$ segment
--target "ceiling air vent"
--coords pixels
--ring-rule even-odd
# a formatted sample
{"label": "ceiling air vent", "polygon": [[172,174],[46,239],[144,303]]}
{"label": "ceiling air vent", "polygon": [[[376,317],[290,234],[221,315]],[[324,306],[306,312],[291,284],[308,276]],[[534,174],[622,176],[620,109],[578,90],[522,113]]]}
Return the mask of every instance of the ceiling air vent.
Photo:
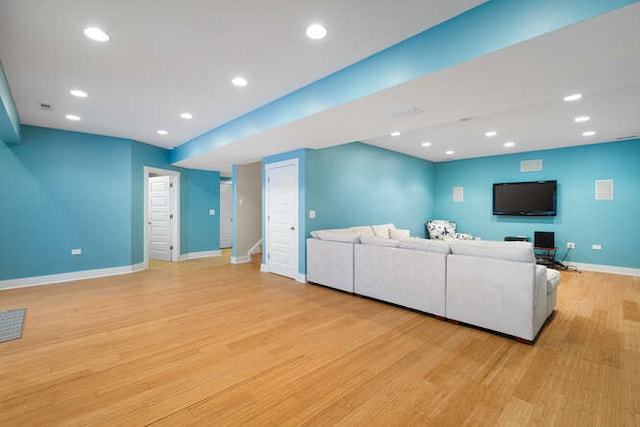
{"label": "ceiling air vent", "polygon": [[417,115],[423,112],[424,111],[414,106],[411,106],[406,108],[396,110],[391,112],[391,116],[395,118],[404,118],[412,116]]}
{"label": "ceiling air vent", "polygon": [[48,111],[52,110],[52,104],[48,103],[40,102],[39,105],[42,110]]}
{"label": "ceiling air vent", "polygon": [[534,160],[529,160],[521,161],[520,166],[520,171],[523,172],[541,171],[542,169],[542,161],[541,159],[538,159]]}

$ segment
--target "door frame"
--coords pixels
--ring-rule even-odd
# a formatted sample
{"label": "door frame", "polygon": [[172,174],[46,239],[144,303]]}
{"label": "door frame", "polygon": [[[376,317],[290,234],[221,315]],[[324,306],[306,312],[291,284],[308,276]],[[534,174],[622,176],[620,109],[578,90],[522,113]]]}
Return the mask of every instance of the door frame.
{"label": "door frame", "polygon": [[171,262],[175,262],[180,261],[180,182],[180,171],[169,170],[145,166],[143,167],[144,175],[144,187],[143,204],[144,208],[143,225],[144,235],[143,239],[144,265],[145,270],[149,268],[149,231],[148,227],[149,217],[149,178],[151,174],[170,177],[170,183],[173,184],[171,193],[174,213],[174,216],[171,227],[171,236],[173,249]]}
{"label": "door frame", "polygon": [[[224,248],[232,248],[232,250],[234,246],[233,231],[235,221],[233,213],[234,207],[234,199],[233,195],[235,182],[229,181],[220,181],[220,209],[219,207],[220,228],[222,227],[222,186],[230,186],[231,194],[231,210],[230,215],[232,224],[231,225],[231,242],[230,246]],[[222,242],[220,242],[220,249],[222,249]],[[220,236],[222,235],[221,230],[220,231]]]}
{"label": "door frame", "polygon": [[300,222],[300,173],[299,158],[291,159],[265,164],[264,186],[265,190],[265,216],[262,218],[265,223],[265,232],[263,236],[264,246],[265,253],[267,257],[265,260],[264,269],[261,268],[262,271],[270,272],[270,263],[268,257],[270,249],[269,235],[270,229],[270,221],[268,220],[270,209],[268,185],[270,177],[271,170],[277,168],[289,166],[295,166],[297,176],[296,185],[297,191],[295,195],[296,201],[296,209],[295,213],[296,221],[295,225],[296,229],[293,252],[295,257],[293,279],[299,282],[306,283],[306,277],[299,272],[300,258],[300,235],[301,231]]}

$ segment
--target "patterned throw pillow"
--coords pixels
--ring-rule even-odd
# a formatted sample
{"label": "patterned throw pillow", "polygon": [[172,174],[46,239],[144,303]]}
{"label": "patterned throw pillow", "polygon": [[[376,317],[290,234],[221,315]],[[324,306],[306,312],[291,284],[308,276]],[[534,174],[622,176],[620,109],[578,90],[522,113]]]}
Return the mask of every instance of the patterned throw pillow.
{"label": "patterned throw pillow", "polygon": [[444,240],[456,237],[456,224],[450,221],[440,220],[433,220],[427,222],[427,227],[430,239]]}

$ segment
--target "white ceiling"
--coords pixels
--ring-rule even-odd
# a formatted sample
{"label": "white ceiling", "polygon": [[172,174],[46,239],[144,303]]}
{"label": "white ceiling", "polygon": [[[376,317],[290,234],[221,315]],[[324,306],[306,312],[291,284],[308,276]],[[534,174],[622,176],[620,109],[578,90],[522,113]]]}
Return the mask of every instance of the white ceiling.
{"label": "white ceiling", "polygon": [[[0,0],[0,54],[22,122],[27,124],[128,138],[168,148],[176,146],[295,90],[484,2],[480,0],[376,0],[374,8],[369,0],[277,0],[178,0]],[[82,32],[86,26],[100,26],[112,37],[109,43],[100,44],[86,38]],[[329,35],[322,41],[309,40],[305,34],[306,27],[313,22],[325,23]],[[236,88],[229,82],[237,75],[244,75],[250,82],[246,88]],[[89,99],[80,100],[69,96],[69,90],[78,87],[89,93]],[[80,115],[83,121],[71,123],[64,118],[68,113]],[[187,122],[178,117],[186,110],[195,117]],[[40,102],[53,104],[53,111],[42,111]],[[165,129],[170,133],[164,137],[156,134],[157,129]]]}
{"label": "white ceiling", "polygon": [[[321,1],[280,0],[277,9],[263,1],[145,1],[127,2],[0,0],[0,54],[23,123],[123,137],[166,147],[173,147],[476,5],[483,1],[376,1],[375,9],[365,0]],[[457,159],[609,141],[640,132],[640,2],[619,10],[528,41],[227,145],[180,162],[181,166],[230,172],[232,164],[246,164],[270,155],[302,147],[321,148],[357,140],[434,161]],[[112,42],[100,46],[84,38],[81,29],[90,24],[101,25],[112,35]],[[329,36],[321,42],[307,40],[303,32],[308,23],[321,21],[329,28]],[[244,89],[235,88],[228,82],[235,74],[244,74],[251,83]],[[72,86],[87,90],[91,97],[81,101],[67,95]],[[423,113],[403,118],[393,117],[392,112],[418,107]],[[561,100],[564,95],[580,91],[585,98],[571,105]],[[84,120],[72,124],[63,118],[66,113],[79,114]],[[572,119],[580,114],[592,117],[588,123],[576,124]],[[41,101],[53,103],[53,111],[42,111],[38,105]],[[192,112],[194,119],[187,122],[177,116],[184,111]],[[166,138],[154,134],[160,127],[171,132]],[[590,138],[580,136],[585,129],[598,132]],[[494,129],[499,135],[490,139],[483,134]],[[502,144],[511,139],[516,146],[506,150]],[[388,136],[394,130],[403,131],[400,137]],[[420,144],[427,140],[433,144],[427,149]],[[449,149],[456,151],[452,157],[444,153]]]}

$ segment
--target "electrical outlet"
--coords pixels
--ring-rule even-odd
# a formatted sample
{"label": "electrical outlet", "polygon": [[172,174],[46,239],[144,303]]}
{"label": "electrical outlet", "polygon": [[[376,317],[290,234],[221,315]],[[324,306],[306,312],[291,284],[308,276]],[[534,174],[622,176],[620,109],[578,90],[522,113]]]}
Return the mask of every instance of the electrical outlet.
{"label": "electrical outlet", "polygon": [[215,209],[210,209],[209,211],[209,215],[215,215]]}
{"label": "electrical outlet", "polygon": [[82,250],[78,248],[79,249],[72,249],[71,252],[72,255],[80,255],[82,252]]}
{"label": "electrical outlet", "polygon": [[602,245],[598,244],[593,244],[592,247],[593,250],[600,250],[602,249]]}
{"label": "electrical outlet", "polygon": [[570,249],[575,249],[575,243],[573,242],[567,242],[567,248]]}

